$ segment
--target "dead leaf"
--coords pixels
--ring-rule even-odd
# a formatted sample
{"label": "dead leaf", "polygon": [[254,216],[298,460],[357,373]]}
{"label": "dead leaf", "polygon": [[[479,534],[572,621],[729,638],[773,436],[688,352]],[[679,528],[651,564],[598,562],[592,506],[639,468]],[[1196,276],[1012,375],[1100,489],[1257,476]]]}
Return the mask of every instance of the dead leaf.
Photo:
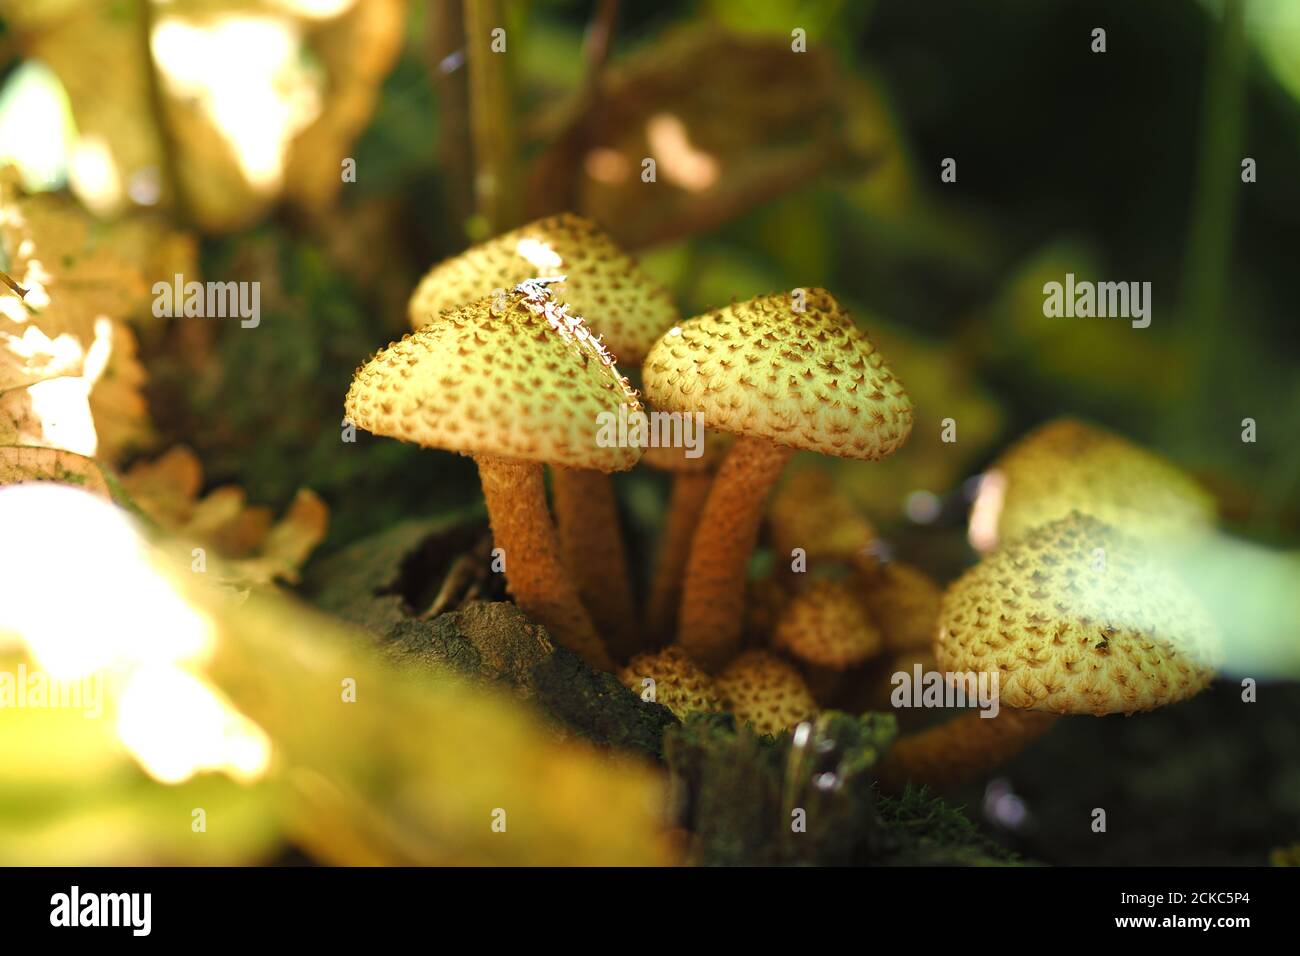
{"label": "dead leaf", "polygon": [[50,448],[18,446],[0,446],[0,485],[17,484],[28,482],[51,482],[76,486],[111,501],[110,490],[102,472],[94,460],[71,452]]}
{"label": "dead leaf", "polygon": [[220,487],[199,498],[203,483],[201,462],[191,449],[178,445],[154,461],[138,461],[121,479],[122,486],[143,513],[175,537],[211,548],[218,557],[227,559],[220,572],[230,581],[241,586],[268,584],[273,581],[297,582],[299,569],[324,536],[328,525],[328,508],[314,492],[301,488],[283,518],[275,524],[270,508],[248,504],[244,490],[234,485]]}

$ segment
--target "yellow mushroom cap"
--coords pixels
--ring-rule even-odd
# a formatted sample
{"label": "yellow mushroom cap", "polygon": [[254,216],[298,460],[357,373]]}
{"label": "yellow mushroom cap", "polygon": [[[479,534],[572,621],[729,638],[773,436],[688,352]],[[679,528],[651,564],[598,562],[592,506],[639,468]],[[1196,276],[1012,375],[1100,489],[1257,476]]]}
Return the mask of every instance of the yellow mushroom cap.
{"label": "yellow mushroom cap", "polygon": [[999,673],[1001,701],[1007,706],[1060,713],[1126,713],[1149,710],[1193,696],[1208,684],[1221,654],[1217,634],[1207,614],[1184,584],[1153,558],[1139,543],[1088,515],[1076,512],[1034,530],[967,571],[943,596],[936,656],[942,671]]}
{"label": "yellow mushroom cap", "polygon": [[1077,509],[1139,537],[1175,535],[1209,527],[1215,520],[1215,502],[1207,492],[1169,461],[1105,430],[1068,418],[1061,418],[1034,430],[1006,452],[992,468],[1003,475],[1002,506],[997,526],[999,539],[1006,542],[1038,526]]}
{"label": "yellow mushroom cap", "polygon": [[843,581],[815,581],[798,594],[787,604],[777,624],[773,637],[773,645],[812,665],[838,670],[845,670],[873,656],[883,645],[882,635],[873,623],[852,588]]}
{"label": "yellow mushroom cap", "polygon": [[638,365],[653,344],[680,317],[666,290],[637,266],[594,221],[568,213],[548,217],[492,239],[433,267],[421,280],[407,306],[413,330],[433,322],[441,313],[535,277],[566,276],[566,280],[551,287],[557,299],[585,317],[590,328],[624,365]]}
{"label": "yellow mushroom cap", "polygon": [[643,366],[643,386],[648,399],[658,408],[684,412],[703,411],[708,428],[767,439],[777,444],[845,458],[873,460],[889,456],[905,441],[914,419],[910,399],[863,331],[824,289],[805,289],[803,312],[789,293],[763,296],[694,318],[670,330],[653,346]]}
{"label": "yellow mushroom cap", "polygon": [[795,548],[802,548],[809,557],[852,562],[867,552],[877,535],[874,527],[836,486],[834,479],[824,469],[808,468],[793,474],[778,490],[769,508],[768,523],[772,546],[782,561],[787,560]]}
{"label": "yellow mushroom cap", "polygon": [[717,678],[717,688],[727,709],[731,711],[739,724],[749,723],[761,734],[774,735],[817,713],[816,701],[796,667],[776,655],[764,650],[751,650],[743,653],[733,660]]}
{"label": "yellow mushroom cap", "polygon": [[655,700],[667,707],[681,720],[693,712],[723,711],[722,701],[712,678],[706,673],[679,647],[670,645],[658,651],[636,655],[619,674],[621,682],[635,693],[642,694],[645,689],[643,682],[647,677],[655,681]]}
{"label": "yellow mushroom cap", "polygon": [[347,419],[372,433],[463,453],[491,455],[609,472],[630,469],[641,455],[637,447],[602,447],[598,440],[603,414],[617,415],[620,404],[639,411],[637,396],[580,319],[550,297],[544,285],[525,283],[505,296],[485,298],[447,313],[437,322],[383,349],[356,372],[346,400]]}
{"label": "yellow mushroom cap", "polygon": [[915,566],[898,561],[889,561],[870,567],[859,566],[858,578],[862,588],[859,596],[882,633],[886,650],[895,651],[929,647],[933,644],[942,596],[941,587]]}

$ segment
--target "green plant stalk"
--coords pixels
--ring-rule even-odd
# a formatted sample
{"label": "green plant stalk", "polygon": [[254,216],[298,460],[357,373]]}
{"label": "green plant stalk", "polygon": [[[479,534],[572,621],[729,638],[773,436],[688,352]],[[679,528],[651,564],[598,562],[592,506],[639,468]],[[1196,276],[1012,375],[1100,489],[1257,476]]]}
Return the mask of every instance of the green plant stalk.
{"label": "green plant stalk", "polygon": [[474,144],[476,208],[494,235],[520,224],[520,198],[518,164],[518,143],[514,110],[510,43],[518,42],[507,34],[502,37],[507,46],[504,52],[493,52],[493,30],[507,28],[503,0],[466,0],[463,7],[469,75],[470,126]]}
{"label": "green plant stalk", "polygon": [[1215,379],[1211,370],[1219,359],[1226,305],[1232,241],[1239,198],[1246,45],[1244,21],[1244,0],[1225,0],[1221,21],[1213,39],[1206,81],[1196,186],[1183,277],[1183,299],[1193,333],[1199,400],[1189,404],[1189,412],[1199,416],[1214,398],[1209,392]]}

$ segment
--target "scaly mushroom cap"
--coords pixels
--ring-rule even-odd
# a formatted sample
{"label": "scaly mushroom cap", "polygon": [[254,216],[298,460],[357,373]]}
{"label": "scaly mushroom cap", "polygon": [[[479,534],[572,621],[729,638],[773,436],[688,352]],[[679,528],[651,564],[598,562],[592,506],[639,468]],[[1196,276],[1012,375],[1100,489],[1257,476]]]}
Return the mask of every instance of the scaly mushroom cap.
{"label": "scaly mushroom cap", "polygon": [[372,433],[468,454],[484,454],[609,472],[630,469],[640,457],[639,448],[601,447],[597,442],[601,412],[617,415],[620,404],[639,411],[637,396],[581,320],[553,299],[541,283],[525,283],[501,298],[485,298],[445,314],[439,321],[383,349],[356,372],[345,403],[348,420]]}
{"label": "scaly mushroom cap", "polygon": [[1149,710],[1193,696],[1210,682],[1221,651],[1211,620],[1190,591],[1134,541],[1088,515],[1074,513],[1038,528],[980,562],[953,584],[942,601],[936,657],[944,672],[998,672],[1002,703],[1015,708],[1065,713],[1110,714]]}
{"label": "scaly mushroom cap", "polygon": [[531,277],[566,276],[566,281],[552,287],[557,299],[585,317],[590,328],[625,366],[638,365],[654,342],[680,318],[666,290],[644,272],[591,220],[567,213],[548,217],[492,239],[438,265],[424,276],[409,301],[408,312],[413,330],[433,322],[442,312],[491,294],[497,289],[509,289]]}
{"label": "scaly mushroom cap", "polygon": [[1212,497],[1172,463],[1114,434],[1070,418],[1061,418],[1036,429],[1011,448],[993,466],[1006,480],[998,528],[1000,541],[1010,541],[1033,528],[1059,518],[1076,509],[1140,537],[1186,533],[1213,525],[1216,509]]}
{"label": "scaly mushroom cap", "polygon": [[777,444],[845,458],[872,460],[890,456],[908,436],[914,415],[909,397],[869,340],[825,289],[808,289],[804,295],[805,310],[798,312],[789,293],[763,296],[688,320],[672,329],[655,344],[643,364],[644,394],[659,409],[686,412],[703,411],[707,428],[768,439]]}
{"label": "scaly mushroom cap", "polygon": [[750,723],[759,734],[775,735],[817,713],[816,701],[796,668],[776,655],[762,650],[751,650],[743,653],[733,660],[717,678],[716,685],[726,708],[732,712],[739,724]]}
{"label": "scaly mushroom cap", "polygon": [[862,589],[859,595],[883,635],[886,649],[896,651],[929,647],[933,644],[942,596],[941,588],[921,570],[899,561],[890,561],[870,567],[860,567],[858,576]]}
{"label": "scaly mushroom cap", "polygon": [[778,489],[769,508],[768,523],[772,545],[780,560],[787,561],[794,548],[802,548],[810,558],[849,561],[866,553],[877,536],[873,526],[837,488],[833,478],[822,469],[808,468],[794,474]]}
{"label": "scaly mushroom cap", "polygon": [[716,712],[725,709],[713,679],[695,664],[688,654],[679,647],[670,645],[658,651],[639,654],[618,674],[623,684],[639,695],[644,692],[643,679],[650,678],[655,681],[655,700],[666,707],[682,721],[688,714],[696,712]]}
{"label": "scaly mushroom cap", "polygon": [[882,635],[870,619],[853,589],[843,581],[816,581],[794,597],[785,608],[777,624],[773,638],[773,645],[810,664],[835,670],[845,670],[873,656],[883,645]]}

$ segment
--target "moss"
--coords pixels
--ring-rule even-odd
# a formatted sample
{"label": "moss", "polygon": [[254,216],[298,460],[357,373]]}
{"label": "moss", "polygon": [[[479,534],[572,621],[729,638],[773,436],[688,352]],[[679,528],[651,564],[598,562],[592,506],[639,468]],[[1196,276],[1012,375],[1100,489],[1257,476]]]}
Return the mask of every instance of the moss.
{"label": "moss", "polygon": [[1015,862],[1018,858],[983,834],[965,814],[926,789],[908,786],[900,796],[878,796],[877,809],[889,831],[891,846],[888,853],[899,861],[915,865],[929,863],[984,865]]}
{"label": "moss", "polygon": [[664,705],[644,701],[620,682],[615,675],[593,669],[573,653],[562,647],[558,647],[532,670],[530,685],[537,701],[545,710],[594,743],[628,749],[656,758],[662,755],[665,732],[678,724],[676,717]]}
{"label": "moss", "polygon": [[806,733],[764,737],[737,726],[731,715],[692,715],[683,726],[669,731],[665,742],[667,762],[680,787],[679,822],[691,831],[690,859],[700,865],[791,865],[936,864],[999,865],[1012,860],[982,835],[961,812],[924,793],[908,793],[898,801],[876,796],[872,769],[897,733],[892,715],[867,714],[860,717],[828,710],[811,723]]}

